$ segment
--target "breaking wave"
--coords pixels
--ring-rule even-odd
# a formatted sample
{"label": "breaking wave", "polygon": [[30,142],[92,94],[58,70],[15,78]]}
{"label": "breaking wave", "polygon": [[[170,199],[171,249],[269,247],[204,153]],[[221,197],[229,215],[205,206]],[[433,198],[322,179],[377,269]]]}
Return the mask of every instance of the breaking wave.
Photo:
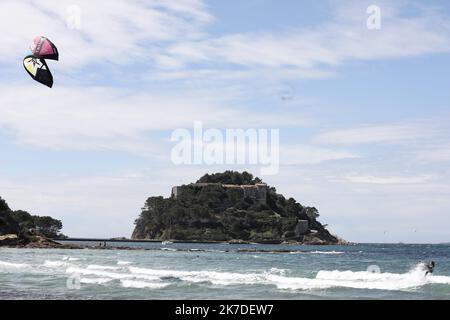
{"label": "breaking wave", "polygon": [[81,278],[80,281],[80,283],[89,284],[100,284],[100,285],[108,283],[112,281],[114,279],[108,278]]}
{"label": "breaking wave", "polygon": [[337,251],[312,251],[308,253],[314,254],[318,254],[333,255],[338,255],[345,254],[345,252]]}
{"label": "breaking wave", "polygon": [[159,283],[143,281],[127,280],[121,280],[121,285],[126,288],[134,288],[145,289],[143,288],[152,289],[160,289],[166,287],[170,285],[170,283]]}
{"label": "breaking wave", "polygon": [[40,267],[24,263],[13,263],[0,260],[0,272],[38,272],[37,270],[54,273],[57,271],[68,276],[77,275],[81,283],[95,285],[119,285],[125,288],[132,288],[152,290],[156,290],[172,286],[180,286],[194,284],[204,286],[227,286],[260,285],[274,286],[280,290],[300,291],[311,290],[320,290],[338,287],[344,288],[397,291],[410,291],[424,286],[437,284],[444,285],[450,285],[450,277],[431,274],[425,275],[423,264],[418,264],[408,272],[402,273],[375,273],[367,271],[357,271],[321,270],[313,277],[298,276],[293,270],[272,268],[267,270],[253,270],[248,273],[216,270],[184,270],[162,269],[132,266],[125,263],[109,265],[83,264],[79,262],[57,261],[47,260]]}
{"label": "breaking wave", "polygon": [[418,265],[409,272],[400,274],[394,273],[374,273],[366,271],[319,271],[315,278],[289,276],[289,270],[272,268],[266,271],[247,273],[212,271],[191,271],[154,269],[138,267],[127,267],[122,270],[126,272],[114,272],[108,268],[68,268],[66,273],[75,273],[103,278],[118,279],[123,287],[157,289],[166,287],[173,284],[194,283],[200,284],[205,283],[224,286],[233,285],[273,285],[282,290],[303,290],[326,289],[336,287],[342,287],[358,289],[400,290],[411,290],[429,284],[441,284],[450,285],[450,277],[430,275],[426,276],[422,266]]}
{"label": "breaking wave", "polygon": [[30,265],[21,263],[12,263],[0,260],[0,272],[1,270],[16,269],[21,269],[30,267]]}
{"label": "breaking wave", "polygon": [[64,261],[79,261],[80,259],[81,258],[77,258],[66,256],[61,259]]}
{"label": "breaking wave", "polygon": [[120,267],[110,266],[94,265],[89,265],[88,264],[87,269],[98,270],[118,270],[123,269]]}
{"label": "breaking wave", "polygon": [[65,261],[68,261],[68,259],[63,260],[63,261],[46,260],[43,265],[45,266],[43,267],[51,267],[49,268],[56,267],[64,267],[69,265],[69,263]]}
{"label": "breaking wave", "polygon": [[353,272],[355,271],[319,271],[315,279],[320,285],[331,287],[344,287],[360,289],[398,290],[409,290],[421,287],[430,284],[439,284],[450,285],[450,277],[445,276],[425,275],[423,264],[419,264],[408,272],[399,274],[397,273],[376,273],[365,271]]}

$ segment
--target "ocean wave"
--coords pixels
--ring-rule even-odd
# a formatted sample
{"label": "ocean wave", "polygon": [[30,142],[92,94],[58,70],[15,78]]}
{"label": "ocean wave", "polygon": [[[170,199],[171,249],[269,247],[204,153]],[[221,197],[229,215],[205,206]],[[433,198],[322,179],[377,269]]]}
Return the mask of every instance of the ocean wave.
{"label": "ocean wave", "polygon": [[426,276],[423,269],[420,265],[410,271],[402,274],[388,273],[374,273],[366,271],[319,271],[315,278],[295,277],[286,275],[289,270],[273,268],[267,271],[258,273],[241,273],[210,271],[188,271],[162,270],[142,268],[130,268],[130,271],[135,274],[142,274],[151,275],[157,277],[177,277],[183,281],[199,283],[200,282],[208,282],[217,285],[255,285],[259,284],[270,285],[274,285],[278,288],[284,290],[303,290],[326,289],[334,287],[342,287],[360,289],[401,290],[409,290],[429,284],[450,284],[450,277],[431,275]]}
{"label": "ocean wave", "polygon": [[164,288],[170,285],[170,283],[161,283],[144,281],[126,280],[121,280],[121,285],[125,288],[152,289],[159,289]]}
{"label": "ocean wave", "polygon": [[118,270],[122,269],[121,267],[111,266],[96,265],[92,264],[94,265],[89,265],[88,264],[87,269],[100,270]]}
{"label": "ocean wave", "polygon": [[63,258],[63,261],[48,260],[44,261],[43,267],[44,266],[45,267],[51,267],[49,268],[56,267],[65,267],[69,266],[69,263],[65,261],[68,261],[68,259],[64,260]]}
{"label": "ocean wave", "polygon": [[337,251],[311,251],[308,253],[313,254],[317,254],[334,255],[338,255],[345,254],[345,252]]}
{"label": "ocean wave", "polygon": [[4,261],[0,261],[0,270],[3,269],[21,269],[30,267],[30,265],[29,264],[19,263],[13,263]]}
{"label": "ocean wave", "polygon": [[353,272],[355,271],[319,271],[314,281],[323,285],[329,285],[329,287],[344,287],[362,289],[395,290],[409,290],[421,287],[428,284],[450,284],[450,277],[444,276],[438,276],[430,274],[426,276],[422,264],[419,264],[408,272],[399,274],[397,273],[376,273],[365,271]]}
{"label": "ocean wave", "polygon": [[114,280],[110,278],[81,278],[80,281],[80,283],[87,284],[105,284],[110,282]]}
{"label": "ocean wave", "polygon": [[211,271],[185,271],[171,270],[151,269],[145,268],[129,267],[132,274],[139,275],[148,275],[156,277],[175,277],[184,281],[197,283],[208,282],[219,285],[242,284],[251,284],[261,279],[263,275],[253,273],[249,274],[225,272]]}
{"label": "ocean wave", "polygon": [[289,277],[271,274],[266,276],[266,284],[275,285],[278,289],[285,290],[302,290],[327,289],[333,286],[328,283],[322,282],[317,280],[313,278]]}
{"label": "ocean wave", "polygon": [[129,265],[133,263],[129,261],[119,260],[117,261],[117,265]]}
{"label": "ocean wave", "polygon": [[355,271],[323,270],[318,272],[314,278],[293,276],[291,270],[274,268],[246,273],[206,270],[195,271],[166,269],[157,269],[129,266],[116,267],[95,265],[90,265],[86,267],[72,266],[67,268],[66,274],[78,274],[92,283],[106,284],[111,280],[119,280],[122,287],[131,288],[159,289],[172,284],[179,285],[192,283],[201,284],[209,284],[222,286],[239,285],[269,285],[274,286],[281,290],[319,290],[337,287],[360,289],[367,289],[408,291],[429,284],[450,284],[450,276],[439,276],[430,274],[426,276],[422,265],[418,265],[407,273],[374,273],[366,271]]}
{"label": "ocean wave", "polygon": [[61,259],[64,261],[78,261],[82,259],[78,258],[72,257],[66,256]]}
{"label": "ocean wave", "polygon": [[274,274],[285,275],[288,271],[288,269],[270,268],[269,273]]}
{"label": "ocean wave", "polygon": [[113,270],[112,271],[105,269],[97,269],[77,267],[70,267],[66,269],[66,273],[74,275],[74,274],[81,275],[91,276],[95,276],[103,278],[117,279],[121,280],[122,279],[136,279],[138,278],[146,280],[159,280],[160,278],[155,276],[147,275],[135,275],[130,273],[118,272],[113,272],[117,270]]}

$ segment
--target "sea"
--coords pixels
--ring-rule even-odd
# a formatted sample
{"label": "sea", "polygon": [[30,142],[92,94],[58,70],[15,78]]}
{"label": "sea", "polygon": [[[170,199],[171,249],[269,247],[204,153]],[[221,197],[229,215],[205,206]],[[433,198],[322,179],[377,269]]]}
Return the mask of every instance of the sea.
{"label": "sea", "polygon": [[[162,243],[122,243],[107,242],[107,249],[30,249],[0,248],[0,300],[13,299],[109,299],[250,299],[254,300],[279,299],[305,300],[310,299],[450,299],[450,245],[412,244],[359,244],[347,246],[308,246],[286,245]],[[423,262],[435,261],[436,266],[433,274],[425,275]],[[69,242],[93,247],[99,243]],[[131,247],[139,250],[119,250],[114,247]]]}

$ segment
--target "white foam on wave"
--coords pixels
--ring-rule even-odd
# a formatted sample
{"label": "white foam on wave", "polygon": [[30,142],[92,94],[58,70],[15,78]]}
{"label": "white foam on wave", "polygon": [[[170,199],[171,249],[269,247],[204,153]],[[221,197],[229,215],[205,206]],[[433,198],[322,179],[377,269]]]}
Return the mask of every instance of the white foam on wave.
{"label": "white foam on wave", "polygon": [[52,268],[54,267],[58,268],[63,267],[67,267],[69,264],[65,261],[69,261],[67,260],[59,261],[49,260],[45,260],[43,266],[46,267]]}
{"label": "white foam on wave", "polygon": [[110,278],[81,278],[80,281],[80,283],[89,284],[105,284],[110,282],[114,280]]}
{"label": "white foam on wave", "polygon": [[159,289],[170,285],[172,283],[164,282],[159,276],[147,274],[138,274],[130,273],[129,268],[95,265],[90,265],[86,267],[77,267],[73,266],[66,269],[66,274],[82,276],[80,282],[88,284],[98,284],[103,285],[115,280],[119,280],[122,287],[129,288]]}
{"label": "white foam on wave", "polygon": [[274,274],[285,275],[288,271],[287,269],[271,268],[269,271],[270,274]]}
{"label": "white foam on wave", "polygon": [[[315,279],[314,279],[317,284],[322,286],[337,287],[344,287],[362,289],[397,290],[398,291],[415,289],[428,284],[450,284],[450,277],[442,276],[436,276],[431,274],[425,275],[425,271],[423,269],[423,265],[420,264],[408,272],[400,274],[396,273],[376,273],[365,271],[353,272],[355,271],[319,271]],[[295,289],[295,285],[291,288]]]}
{"label": "white foam on wave", "polygon": [[303,290],[326,289],[334,287],[341,287],[361,289],[395,290],[399,291],[404,290],[409,290],[429,284],[450,284],[450,277],[444,276],[437,276],[430,274],[426,276],[422,267],[418,266],[411,271],[402,274],[390,273],[374,273],[366,271],[319,271],[315,278],[286,276],[288,270],[272,268],[268,271],[255,273],[241,273],[210,271],[189,271],[167,270],[140,268],[134,268],[130,267],[130,272],[137,275],[142,274],[158,277],[176,277],[183,281],[198,283],[207,282],[217,285],[254,285],[258,284],[273,285],[280,289],[287,290]]}
{"label": "white foam on wave", "polygon": [[105,285],[114,280],[119,280],[122,287],[129,288],[135,288],[158,289],[170,285],[170,283],[163,282],[160,277],[142,274],[137,274],[139,275],[129,273],[128,270],[121,268],[121,272],[115,269],[111,269],[106,266],[91,265],[86,268],[76,267],[71,267],[66,270],[67,274],[83,276],[80,280],[80,283]]}
{"label": "white foam on wave", "polygon": [[427,277],[428,278],[428,282],[434,284],[441,284],[450,285],[450,277],[446,276],[440,276],[432,275]]}
{"label": "white foam on wave", "polygon": [[270,274],[265,279],[267,284],[275,285],[278,289],[287,290],[305,290],[322,289],[326,289],[332,287],[329,283],[322,282],[312,278],[290,277],[283,276]]}
{"label": "white foam on wave", "polygon": [[129,261],[119,260],[117,261],[117,265],[129,265],[133,263]]}
{"label": "white foam on wave", "polygon": [[22,269],[30,267],[30,265],[22,263],[13,263],[4,261],[0,261],[0,270],[5,269],[3,270],[14,269]]}
{"label": "white foam on wave", "polygon": [[405,273],[374,273],[366,271],[342,271],[336,270],[332,271],[326,270],[319,271],[315,278],[297,277],[289,274],[289,270],[273,268],[266,271],[262,270],[245,273],[221,271],[198,270],[194,271],[166,269],[154,269],[141,267],[127,266],[118,267],[95,265],[88,265],[87,267],[71,266],[66,269],[66,273],[81,275],[86,283],[104,284],[119,279],[121,286],[128,288],[136,288],[159,289],[173,284],[180,285],[188,283],[206,283],[223,286],[234,285],[272,285],[281,290],[318,290],[339,287],[362,289],[395,290],[399,291],[406,290],[412,290],[428,284],[450,284],[450,276],[438,276],[430,274],[426,276],[422,265],[418,265],[410,271]]}
{"label": "white foam on wave", "polygon": [[111,266],[95,265],[89,265],[88,264],[87,269],[100,270],[119,270],[122,268],[120,267]]}
{"label": "white foam on wave", "polygon": [[235,285],[244,284],[249,285],[264,283],[268,274],[284,274],[287,270],[273,268],[269,271],[258,273],[239,273],[231,272],[209,271],[185,271],[173,270],[151,269],[146,268],[130,267],[130,273],[137,275],[148,275],[161,278],[170,277],[177,278],[183,281],[197,283],[209,282],[215,285]]}
{"label": "white foam on wave", "polygon": [[137,276],[133,274],[122,272],[113,272],[117,270],[113,270],[97,269],[89,268],[74,267],[70,267],[66,269],[66,273],[71,274],[75,274],[91,276],[97,276],[102,278],[119,279],[119,280],[124,279],[134,279],[139,278],[147,280],[159,280],[160,278],[155,276],[145,275],[141,275]]}
{"label": "white foam on wave", "polygon": [[345,252],[335,251],[310,251],[312,252],[308,252],[312,254],[316,254],[333,255],[338,255],[345,254]]}
{"label": "white foam on wave", "polygon": [[68,256],[65,256],[61,259],[64,261],[77,261],[81,260],[81,258],[77,258]]}
{"label": "white foam on wave", "polygon": [[159,289],[164,288],[170,285],[170,283],[161,283],[144,281],[128,280],[121,280],[121,285],[126,288],[132,288],[145,289],[143,288],[150,289]]}

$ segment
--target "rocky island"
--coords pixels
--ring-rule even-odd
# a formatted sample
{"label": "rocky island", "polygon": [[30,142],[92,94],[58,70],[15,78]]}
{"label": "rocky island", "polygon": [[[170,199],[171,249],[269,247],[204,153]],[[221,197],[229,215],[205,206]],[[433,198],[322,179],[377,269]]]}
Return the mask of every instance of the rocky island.
{"label": "rocky island", "polygon": [[32,215],[25,211],[19,210],[15,211],[11,210],[5,200],[0,197],[0,246],[8,246],[34,248],[59,248],[64,246],[50,239],[53,238],[64,238],[65,236],[60,233],[62,226],[62,222],[61,221],[48,216],[40,216]]}
{"label": "rocky island", "polygon": [[317,219],[319,215],[317,208],[302,205],[292,198],[287,199],[282,195],[277,193],[276,189],[267,185],[260,179],[247,172],[242,173],[229,171],[223,173],[207,174],[194,183],[173,187],[170,199],[159,196],[148,198],[139,217],[135,222],[135,227],[132,238],[137,239],[192,241],[215,241],[269,243],[298,243],[316,245],[342,244],[346,242],[331,234]]}

